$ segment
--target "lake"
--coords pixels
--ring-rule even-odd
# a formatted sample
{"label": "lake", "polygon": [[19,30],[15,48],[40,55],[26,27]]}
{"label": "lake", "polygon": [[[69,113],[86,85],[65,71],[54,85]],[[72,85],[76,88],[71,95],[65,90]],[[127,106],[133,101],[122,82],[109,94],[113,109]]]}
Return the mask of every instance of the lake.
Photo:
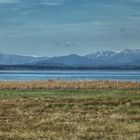
{"label": "lake", "polygon": [[131,81],[136,81],[140,82],[140,71],[123,71],[105,70],[72,70],[50,70],[52,71],[48,70],[50,71],[0,71],[0,80],[3,81],[8,80],[12,81],[19,80],[46,80],[50,79],[57,80],[114,80]]}

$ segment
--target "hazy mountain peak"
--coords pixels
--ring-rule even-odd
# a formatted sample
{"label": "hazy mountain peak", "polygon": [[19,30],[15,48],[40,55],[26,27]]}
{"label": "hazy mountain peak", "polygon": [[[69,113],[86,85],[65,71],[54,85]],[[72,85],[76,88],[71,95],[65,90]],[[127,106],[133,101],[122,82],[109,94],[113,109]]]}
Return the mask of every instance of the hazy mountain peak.
{"label": "hazy mountain peak", "polygon": [[122,53],[127,53],[125,54],[132,53],[140,53],[140,50],[138,49],[124,49],[126,50],[122,51]]}
{"label": "hazy mountain peak", "polygon": [[81,56],[76,54],[71,54],[66,56],[54,57],[49,58],[45,57],[36,57],[28,56],[14,55],[4,54],[0,55],[0,65],[19,65],[30,64],[38,66],[46,66],[50,65],[50,67],[53,63],[53,66],[63,66],[82,67],[98,67],[110,66],[108,67],[117,66],[121,66],[132,65],[140,66],[140,50],[135,50],[127,49],[120,52],[106,51],[98,51],[94,53],[85,56]]}
{"label": "hazy mountain peak", "polygon": [[71,57],[80,57],[80,55],[74,54],[71,54],[67,56]]}
{"label": "hazy mountain peak", "polygon": [[97,51],[96,54],[100,56],[104,55],[105,56],[109,56],[115,54],[115,52],[111,51]]}
{"label": "hazy mountain peak", "polygon": [[90,59],[98,58],[102,57],[100,58],[105,57],[109,57],[116,54],[115,52],[111,51],[98,51],[96,52],[85,56]]}

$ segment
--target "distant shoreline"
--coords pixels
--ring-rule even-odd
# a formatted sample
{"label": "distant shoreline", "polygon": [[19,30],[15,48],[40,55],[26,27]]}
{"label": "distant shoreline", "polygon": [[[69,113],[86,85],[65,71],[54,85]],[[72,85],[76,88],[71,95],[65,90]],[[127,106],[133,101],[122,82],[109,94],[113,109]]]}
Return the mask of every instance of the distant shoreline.
{"label": "distant shoreline", "polygon": [[75,67],[69,66],[65,67],[51,66],[42,66],[26,65],[0,65],[0,70],[140,70],[140,66],[127,65],[125,66],[126,65],[120,66],[106,66],[100,67],[102,66],[92,67]]}

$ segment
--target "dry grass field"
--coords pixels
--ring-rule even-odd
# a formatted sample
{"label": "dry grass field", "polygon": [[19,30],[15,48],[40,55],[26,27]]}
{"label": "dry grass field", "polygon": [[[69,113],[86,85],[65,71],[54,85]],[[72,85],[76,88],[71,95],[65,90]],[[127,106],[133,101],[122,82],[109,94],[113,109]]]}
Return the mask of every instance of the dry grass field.
{"label": "dry grass field", "polygon": [[140,90],[136,88],[134,89],[108,89],[73,89],[65,90],[67,89],[51,90],[42,89],[34,90],[0,90],[0,140],[139,140],[140,138]]}
{"label": "dry grass field", "polygon": [[136,82],[128,82],[110,81],[59,81],[49,80],[47,81],[23,81],[19,82],[15,81],[7,82],[8,81],[2,82],[0,82],[0,89],[14,89],[25,90],[42,89],[111,89],[134,89],[139,88],[140,90],[140,83]]}

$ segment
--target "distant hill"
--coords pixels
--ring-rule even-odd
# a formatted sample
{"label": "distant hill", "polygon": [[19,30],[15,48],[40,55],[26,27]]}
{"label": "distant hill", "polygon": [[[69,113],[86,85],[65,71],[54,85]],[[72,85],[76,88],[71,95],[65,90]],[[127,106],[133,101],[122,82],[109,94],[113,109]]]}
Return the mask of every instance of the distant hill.
{"label": "distant hill", "polygon": [[49,63],[53,64],[58,65],[58,64],[68,66],[80,67],[85,66],[92,66],[94,63],[92,60],[85,57],[73,54],[66,56],[55,57],[49,58],[46,60],[38,62],[37,65],[43,65],[43,66]]}
{"label": "distant hill", "polygon": [[55,57],[42,57],[26,56],[20,55],[6,54],[0,53],[0,69],[5,69],[6,67],[6,65],[9,69],[11,68],[15,69],[16,68],[23,69],[21,68],[28,69],[140,69],[140,50],[133,50],[127,49],[119,52],[107,51],[100,51],[83,56],[81,56],[74,54],[69,55],[65,56]]}
{"label": "distant hill", "polygon": [[125,50],[124,50],[120,52],[113,52],[107,51],[94,53],[89,55],[87,55],[84,57],[92,59],[93,61],[98,63],[99,65],[106,66],[113,66],[128,65],[135,65],[140,66],[140,61],[137,60],[140,60],[140,50],[133,50],[127,49]]}
{"label": "distant hill", "polygon": [[16,54],[8,54],[0,53],[0,65],[17,65],[30,64],[35,63],[39,61],[42,61],[47,59],[47,57],[41,57],[31,56],[27,56]]}

